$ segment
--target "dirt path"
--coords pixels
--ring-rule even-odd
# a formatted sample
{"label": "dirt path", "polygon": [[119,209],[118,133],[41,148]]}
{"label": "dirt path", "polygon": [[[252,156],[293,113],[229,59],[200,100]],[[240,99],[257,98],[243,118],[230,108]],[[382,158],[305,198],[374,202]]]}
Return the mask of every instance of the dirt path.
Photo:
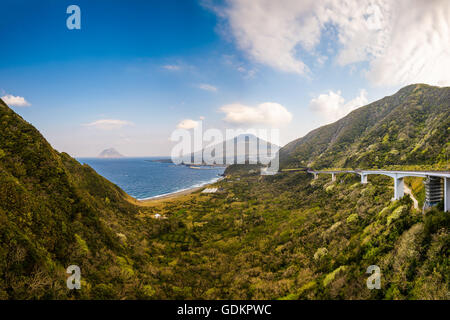
{"label": "dirt path", "polygon": [[419,209],[418,202],[416,198],[414,196],[410,188],[405,184],[404,185],[404,192],[407,194],[409,194],[413,202],[414,207],[415,209]]}

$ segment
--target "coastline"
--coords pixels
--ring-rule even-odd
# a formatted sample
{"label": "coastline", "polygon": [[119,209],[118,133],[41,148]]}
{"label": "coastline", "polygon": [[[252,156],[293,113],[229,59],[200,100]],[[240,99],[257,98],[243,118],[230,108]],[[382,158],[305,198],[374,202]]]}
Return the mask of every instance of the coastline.
{"label": "coastline", "polygon": [[[77,158],[78,163],[90,165],[94,170],[107,179],[115,183],[126,192],[128,201],[138,206],[156,202],[166,201],[179,198],[201,190],[203,188],[223,179],[221,175],[225,172],[217,167],[215,171],[200,174],[198,171],[203,171],[205,170],[191,169],[185,165],[175,167],[183,167],[174,169],[174,165],[167,163],[160,158],[154,159],[146,157],[134,158],[111,159],[85,158]],[[126,181],[129,175],[139,183],[139,179],[155,175],[156,179],[151,183],[141,183],[138,189],[133,184]],[[166,183],[164,176],[164,170],[168,170],[169,176],[172,179]],[[180,177],[188,178],[177,180],[177,170],[181,170]],[[138,171],[144,170],[143,175]],[[149,162],[154,164],[148,165]],[[209,168],[205,171],[213,169]]]}
{"label": "coastline", "polygon": [[173,200],[183,198],[181,197],[187,196],[215,183],[223,179],[223,177],[219,177],[219,178],[212,180],[200,185],[196,185],[189,188],[184,189],[177,191],[152,197],[141,199],[137,199],[130,197],[133,203],[139,205],[144,205],[154,204],[160,202]]}
{"label": "coastline", "polygon": [[204,188],[207,185],[199,187],[194,187],[187,189],[157,196],[149,198],[143,199],[136,199],[137,202],[143,204],[157,202],[163,200],[171,200],[184,196],[189,195]]}

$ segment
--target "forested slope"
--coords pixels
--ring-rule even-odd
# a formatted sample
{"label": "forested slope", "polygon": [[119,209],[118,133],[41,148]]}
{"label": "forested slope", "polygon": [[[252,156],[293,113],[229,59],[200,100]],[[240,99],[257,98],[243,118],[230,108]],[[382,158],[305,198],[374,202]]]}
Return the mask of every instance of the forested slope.
{"label": "forested slope", "polygon": [[[261,176],[254,166],[229,167],[225,180],[216,183],[223,190],[216,194],[197,193],[170,201],[159,201],[138,206],[121,189],[66,154],[55,151],[36,129],[11,110],[0,99],[0,299],[11,299],[193,299],[448,299],[449,275],[450,216],[439,206],[423,214],[413,208],[408,196],[392,203],[392,180],[385,176],[370,176],[368,184],[362,185],[354,174],[340,175],[335,183],[326,175],[315,180],[305,172],[283,173],[273,176]],[[448,166],[448,89],[419,85],[404,88],[395,95],[358,110],[334,124],[317,130],[283,148],[284,166],[345,167],[351,166],[384,167],[393,164],[430,165]],[[66,285],[66,268],[73,264],[81,266],[81,290],[67,290]],[[381,290],[368,290],[366,269],[371,265],[378,265],[382,271]],[[153,219],[158,213],[168,219]]]}
{"label": "forested slope", "polygon": [[450,153],[450,87],[437,87],[421,84],[414,84],[403,88],[393,95],[387,97],[355,110],[340,120],[312,131],[305,136],[289,143],[280,150],[280,160],[282,168],[305,166],[317,169],[324,168],[383,168],[394,165],[429,165],[441,168],[448,168]]}
{"label": "forested slope", "polygon": [[[130,259],[132,252],[119,236],[130,225],[137,226],[136,215],[139,209],[125,200],[127,196],[122,190],[96,173],[92,168],[82,165],[66,154],[55,151],[37,130],[12,111],[0,99],[0,298],[59,298],[74,295],[89,297],[101,295],[102,289],[113,279],[118,283],[117,290],[125,290],[124,281],[132,281],[132,277],[124,271],[124,267]],[[72,264],[81,265],[84,291],[70,293],[65,284],[66,276],[65,269]],[[126,294],[131,298],[140,293],[134,288]],[[118,292],[110,297],[122,297]]]}

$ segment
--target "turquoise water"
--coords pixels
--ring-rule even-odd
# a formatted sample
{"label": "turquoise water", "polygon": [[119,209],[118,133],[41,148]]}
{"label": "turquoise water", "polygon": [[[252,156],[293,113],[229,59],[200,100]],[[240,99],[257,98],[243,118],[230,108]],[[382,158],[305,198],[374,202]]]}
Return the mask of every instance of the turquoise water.
{"label": "turquoise water", "polygon": [[130,158],[110,159],[88,158],[80,158],[76,159],[81,163],[85,163],[92,167],[96,172],[117,185],[130,195],[138,199],[146,199],[168,194],[211,183],[217,180],[224,171],[224,168],[192,169],[185,166],[177,166],[171,163],[152,162],[147,160],[162,159],[160,158]]}

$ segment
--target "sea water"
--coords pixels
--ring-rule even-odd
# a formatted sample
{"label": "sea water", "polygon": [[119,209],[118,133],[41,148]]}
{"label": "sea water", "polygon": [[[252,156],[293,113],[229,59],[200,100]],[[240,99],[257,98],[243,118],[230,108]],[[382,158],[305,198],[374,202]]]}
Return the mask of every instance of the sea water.
{"label": "sea water", "polygon": [[91,167],[98,173],[121,188],[130,195],[138,199],[146,199],[177,192],[205,185],[217,181],[225,169],[221,167],[203,167],[200,169],[194,169],[187,166],[164,162],[156,161],[163,158],[124,158],[112,159],[90,158],[77,158],[80,163],[87,164]]}

